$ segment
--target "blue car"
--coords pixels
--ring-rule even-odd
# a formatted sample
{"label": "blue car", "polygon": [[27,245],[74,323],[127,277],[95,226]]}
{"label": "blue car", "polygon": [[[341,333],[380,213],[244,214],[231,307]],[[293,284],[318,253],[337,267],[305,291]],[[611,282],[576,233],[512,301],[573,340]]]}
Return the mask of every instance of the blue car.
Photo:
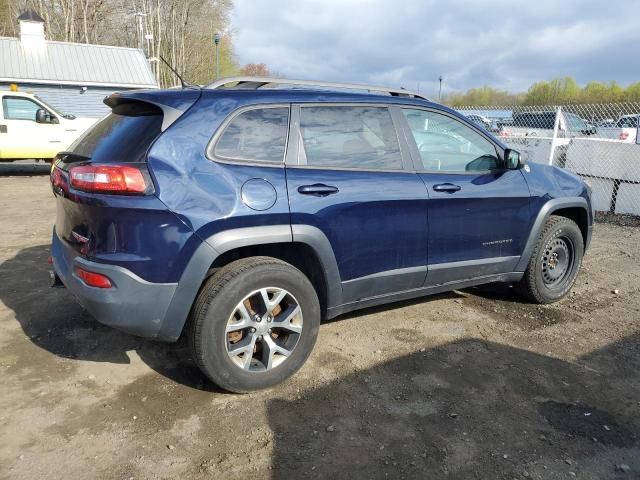
{"label": "blue car", "polygon": [[460,114],[410,91],[358,85],[245,77],[223,80],[206,87],[118,93],[104,100],[113,111],[56,158],[50,177],[58,209],[52,243],[53,283],[66,286],[99,322],[136,335],[171,342],[186,334],[196,363],[211,380],[228,391],[243,392],[270,387],[289,377],[305,363],[316,341],[320,322],[353,310],[491,282],[508,282],[533,303],[551,303],[563,298],[573,285],[590,241],[594,216],[589,187],[582,179],[562,169],[523,162],[518,153]]}

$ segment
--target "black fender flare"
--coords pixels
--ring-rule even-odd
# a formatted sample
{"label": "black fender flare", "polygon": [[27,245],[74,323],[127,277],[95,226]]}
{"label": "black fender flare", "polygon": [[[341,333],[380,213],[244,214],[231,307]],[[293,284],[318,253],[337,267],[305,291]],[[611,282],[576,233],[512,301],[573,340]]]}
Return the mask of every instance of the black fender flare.
{"label": "black fender flare", "polygon": [[[581,197],[567,197],[563,198],[557,198],[549,200],[541,207],[532,226],[520,260],[516,266],[515,271],[520,272],[525,272],[535,246],[543,229],[545,224],[549,218],[555,211],[566,208],[583,208],[587,214],[587,218],[589,218],[589,207],[585,198]],[[590,241],[591,231],[591,225],[588,225],[588,233],[585,242],[585,251]]]}
{"label": "black fender flare", "polygon": [[342,303],[342,291],[340,277],[334,253],[329,241],[322,231],[316,227],[305,225],[284,225],[257,226],[227,230],[213,235],[201,243],[195,251],[184,270],[156,338],[166,341],[174,341],[178,339],[184,327],[193,304],[202,284],[206,278],[211,266],[218,257],[226,252],[240,247],[278,243],[297,242],[306,244],[316,253],[322,266],[327,290],[327,306],[331,307]]}

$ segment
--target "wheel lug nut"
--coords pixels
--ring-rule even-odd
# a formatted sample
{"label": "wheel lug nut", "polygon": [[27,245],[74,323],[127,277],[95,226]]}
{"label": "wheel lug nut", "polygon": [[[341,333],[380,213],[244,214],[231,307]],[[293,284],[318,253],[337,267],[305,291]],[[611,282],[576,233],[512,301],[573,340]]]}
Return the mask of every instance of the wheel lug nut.
{"label": "wheel lug nut", "polygon": [[272,333],[272,329],[268,329],[268,333],[271,334]]}
{"label": "wheel lug nut", "polygon": [[256,329],[252,327],[251,329],[250,327],[250,332],[253,333],[255,333]]}

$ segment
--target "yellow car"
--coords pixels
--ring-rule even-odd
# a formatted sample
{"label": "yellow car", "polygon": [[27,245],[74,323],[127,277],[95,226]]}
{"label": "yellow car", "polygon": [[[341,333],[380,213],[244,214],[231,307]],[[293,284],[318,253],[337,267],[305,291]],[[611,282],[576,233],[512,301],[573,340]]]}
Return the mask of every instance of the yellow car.
{"label": "yellow car", "polygon": [[52,159],[57,153],[66,149],[83,133],[98,120],[90,118],[77,118],[72,115],[65,115],[57,111],[33,94],[15,91],[0,91],[0,161],[10,161],[24,159]]}

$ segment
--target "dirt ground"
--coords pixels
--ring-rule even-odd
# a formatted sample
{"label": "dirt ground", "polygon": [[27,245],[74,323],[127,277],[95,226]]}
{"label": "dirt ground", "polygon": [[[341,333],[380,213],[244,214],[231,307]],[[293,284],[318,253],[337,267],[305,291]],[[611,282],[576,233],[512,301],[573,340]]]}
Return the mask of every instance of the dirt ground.
{"label": "dirt ground", "polygon": [[47,257],[55,208],[46,177],[0,178],[0,479],[46,479],[355,478],[487,479],[542,478],[617,479],[640,478],[640,227],[599,224],[573,294],[557,305],[540,307],[520,302],[506,286],[492,285],[354,313],[322,325],[317,347],[305,367],[290,381],[272,390],[246,395],[227,394],[208,382],[191,363],[184,346],[150,342],[117,332],[92,320],[65,290],[49,290]]}

